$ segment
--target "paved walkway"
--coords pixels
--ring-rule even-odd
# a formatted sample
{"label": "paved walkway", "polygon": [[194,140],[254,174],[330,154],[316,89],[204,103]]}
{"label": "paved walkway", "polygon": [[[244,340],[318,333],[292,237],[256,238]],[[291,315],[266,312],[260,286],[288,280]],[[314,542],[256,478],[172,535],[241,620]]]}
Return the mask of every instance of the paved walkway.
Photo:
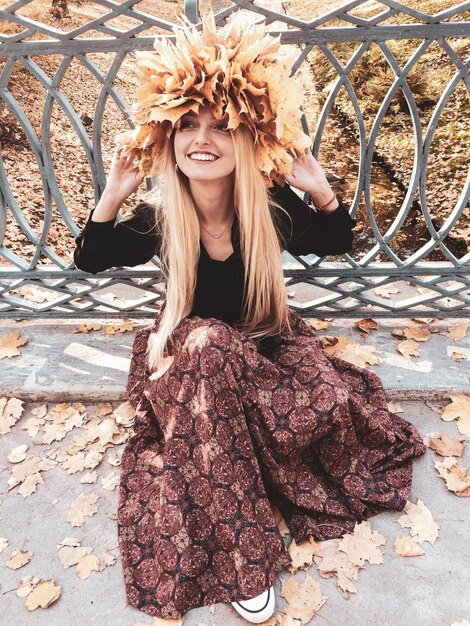
{"label": "paved walkway", "polygon": [[[97,402],[113,400],[115,406],[125,399],[125,382],[134,333],[107,335],[102,331],[74,335],[75,323],[0,321],[0,336],[18,329],[29,341],[21,349],[21,357],[0,360],[0,396],[24,398],[26,410],[11,431],[0,438],[1,471],[0,476],[0,537],[7,537],[9,544],[0,555],[1,606],[10,626],[89,626],[131,626],[135,624],[152,624],[152,618],[126,605],[116,532],[117,489],[110,491],[103,488],[101,479],[120,467],[110,465],[111,454],[122,451],[123,443],[110,448],[97,469],[97,483],[81,484],[82,472],[67,474],[60,464],[42,473],[44,484],[38,484],[36,492],[23,500],[16,487],[6,492],[13,465],[6,459],[12,449],[21,444],[29,445],[28,452],[44,459],[48,450],[66,450],[80,429],[75,428],[61,441],[45,445],[39,435],[31,438],[21,426],[32,416],[32,410],[44,401],[50,410],[56,402],[83,400],[89,416],[94,415]],[[425,556],[404,559],[393,552],[393,543],[397,537],[409,534],[396,523],[399,513],[386,513],[371,519],[372,527],[387,537],[383,565],[369,565],[359,572],[358,593],[346,601],[336,589],[334,579],[321,579],[313,565],[308,574],[319,582],[323,593],[328,599],[316,617],[309,622],[334,626],[446,626],[470,618],[470,553],[467,528],[469,515],[468,499],[458,497],[448,491],[434,469],[434,460],[443,460],[431,450],[416,462],[411,501],[422,499],[440,526],[440,534],[434,546],[424,544]],[[379,329],[366,338],[365,345],[374,345],[384,363],[371,369],[381,376],[388,396],[401,404],[404,410],[402,415],[417,425],[422,434],[437,431],[458,435],[455,423],[440,420],[440,411],[448,401],[448,391],[468,391],[469,361],[453,362],[449,356],[449,348],[454,345],[462,354],[469,349],[468,338],[455,343],[437,332],[420,346],[421,357],[405,362],[396,351],[397,338],[391,336],[391,329],[411,325],[405,320],[379,321]],[[75,567],[64,568],[58,559],[57,544],[67,537],[75,537],[96,554],[110,553],[117,557],[117,563],[82,580],[76,576]],[[54,577],[63,589],[60,599],[48,608],[29,612],[13,589],[24,576]],[[185,616],[183,626],[236,626],[246,624],[230,605],[216,604],[212,613],[209,608],[194,609]],[[82,493],[87,495],[93,492],[99,495],[98,512],[77,529],[65,520],[71,502]],[[359,343],[363,341],[351,321],[337,320],[328,329],[317,334],[344,335]],[[14,550],[27,550],[34,553],[33,560],[15,572],[4,566]],[[276,614],[285,606],[278,579],[276,583]],[[462,466],[470,466],[470,448],[461,459]],[[278,578],[286,580],[293,575],[283,569]],[[443,331],[453,323],[434,323]],[[306,577],[303,571],[295,575],[300,582]]]}

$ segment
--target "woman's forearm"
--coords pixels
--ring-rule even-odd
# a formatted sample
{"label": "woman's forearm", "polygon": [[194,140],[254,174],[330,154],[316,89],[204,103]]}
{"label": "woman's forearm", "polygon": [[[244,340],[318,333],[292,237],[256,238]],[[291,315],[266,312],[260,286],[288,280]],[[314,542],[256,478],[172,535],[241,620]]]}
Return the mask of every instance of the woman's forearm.
{"label": "woman's forearm", "polygon": [[98,222],[105,222],[115,219],[124,201],[121,198],[110,192],[106,192],[106,187],[92,215],[91,221]]}

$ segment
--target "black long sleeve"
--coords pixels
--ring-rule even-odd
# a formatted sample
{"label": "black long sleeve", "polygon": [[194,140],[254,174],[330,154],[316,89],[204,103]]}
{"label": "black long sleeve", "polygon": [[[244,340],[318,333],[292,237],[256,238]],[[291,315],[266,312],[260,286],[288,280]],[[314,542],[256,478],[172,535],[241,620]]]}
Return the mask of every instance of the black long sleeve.
{"label": "black long sleeve", "polygon": [[335,211],[328,213],[314,210],[307,204],[287,184],[283,187],[276,185],[270,192],[274,200],[287,210],[292,220],[292,225],[285,214],[281,211],[278,212],[279,228],[286,243],[285,250],[296,255],[304,255],[313,253],[319,256],[342,254],[351,250],[354,234],[351,229],[357,224],[350,216],[343,202],[338,198],[339,205]]}
{"label": "black long sleeve", "polygon": [[95,273],[117,266],[134,266],[145,263],[159,253],[161,242],[155,228],[154,208],[146,203],[140,203],[134,208],[130,217],[123,219],[116,223],[115,219],[103,222],[96,222],[91,220],[95,209],[91,211],[86,224],[81,233],[75,238],[76,246],[74,253],[74,260],[76,267],[86,272]]}

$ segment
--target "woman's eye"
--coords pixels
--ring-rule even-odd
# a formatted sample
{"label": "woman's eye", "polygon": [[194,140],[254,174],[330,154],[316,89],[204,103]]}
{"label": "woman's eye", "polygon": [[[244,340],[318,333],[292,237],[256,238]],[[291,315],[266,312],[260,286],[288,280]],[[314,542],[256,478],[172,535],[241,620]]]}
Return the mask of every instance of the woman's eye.
{"label": "woman's eye", "polygon": [[193,126],[193,124],[191,122],[187,121],[182,121],[179,127],[181,128],[185,128]]}
{"label": "woman's eye", "polygon": [[226,125],[224,124],[219,124],[215,127],[220,130],[226,131],[228,130]]}

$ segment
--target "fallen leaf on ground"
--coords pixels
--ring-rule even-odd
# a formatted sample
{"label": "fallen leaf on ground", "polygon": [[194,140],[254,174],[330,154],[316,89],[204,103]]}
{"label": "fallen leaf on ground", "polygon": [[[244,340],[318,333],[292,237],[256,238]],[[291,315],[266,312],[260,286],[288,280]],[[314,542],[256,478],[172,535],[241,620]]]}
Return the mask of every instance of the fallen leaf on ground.
{"label": "fallen leaf on ground", "polygon": [[80,547],[80,540],[67,537],[59,544],[57,544],[59,559],[63,567],[67,568],[77,564],[81,557],[92,552],[92,548],[88,547]]}
{"label": "fallen leaf on ground", "polygon": [[378,323],[374,320],[371,318],[365,318],[355,322],[355,326],[361,330],[366,333],[370,333],[372,331],[377,329],[378,327]]}
{"label": "fallen leaf on ground", "polygon": [[444,407],[444,411],[441,417],[444,421],[452,421],[456,418],[458,420],[457,427],[460,433],[465,435],[470,434],[470,397],[463,394],[449,394],[451,399],[451,403]]}
{"label": "fallen leaf on ground", "polygon": [[327,329],[330,325],[330,322],[322,319],[308,318],[307,320],[308,324],[316,330],[323,330]]}
{"label": "fallen leaf on ground", "polygon": [[322,338],[322,343],[324,351],[328,356],[335,356],[360,367],[365,368],[369,365],[376,365],[381,363],[382,359],[375,354],[375,347],[356,344],[352,341],[342,336],[336,337],[326,337]]}
{"label": "fallen leaf on ground", "polygon": [[450,625],[453,626],[470,626],[470,621],[465,619],[460,622],[454,622]]}
{"label": "fallen leaf on ground", "polygon": [[398,344],[397,349],[405,358],[410,358],[413,356],[419,356],[418,348],[418,344],[415,340],[411,339],[406,339]]}
{"label": "fallen leaf on ground", "polygon": [[336,575],[336,584],[343,597],[348,598],[350,593],[357,593],[357,584],[359,567],[350,562],[346,553],[339,550],[338,546],[340,539],[333,539],[319,542],[315,550],[314,560],[320,575],[326,579]]}
{"label": "fallen leaf on ground", "polygon": [[300,621],[302,625],[307,624],[326,601],[328,596],[322,596],[320,585],[307,573],[303,582],[299,583],[295,576],[291,576],[286,580],[281,580],[281,588],[280,595],[286,599],[286,606],[282,609],[285,614]]}
{"label": "fallen leaf on ground", "polygon": [[396,414],[398,413],[402,413],[405,411],[404,410],[400,404],[392,401],[391,401],[387,403],[387,407],[389,411]]}
{"label": "fallen leaf on ground", "polygon": [[8,399],[3,396],[0,400],[0,435],[3,435],[11,431],[11,427],[15,425],[20,418],[24,410],[22,400],[15,398]]}
{"label": "fallen leaf on ground", "polygon": [[16,592],[17,596],[23,598],[30,594],[34,587],[40,582],[40,578],[36,576],[27,576],[20,579],[18,587],[16,588]]}
{"label": "fallen leaf on ground", "polygon": [[392,294],[396,294],[400,292],[399,291],[398,289],[392,285],[386,285],[379,287],[374,290],[374,294],[384,298],[386,299],[390,299]]}
{"label": "fallen leaf on ground", "polygon": [[95,471],[91,471],[93,472],[88,472],[81,477],[80,482],[86,484],[91,484],[96,483],[97,479],[97,472]]}
{"label": "fallen leaf on ground", "polygon": [[470,479],[469,470],[459,465],[455,457],[446,457],[443,462],[434,461],[434,465],[439,474],[444,480],[446,483],[447,489],[453,492],[460,497],[470,497]]}
{"label": "fallen leaf on ground", "polygon": [[425,551],[409,537],[398,538],[395,542],[394,547],[395,552],[401,556],[407,557],[420,556],[425,554]]}
{"label": "fallen leaf on ground", "polygon": [[466,441],[460,440],[445,433],[429,433],[426,438],[426,444],[440,455],[446,457],[452,456],[461,457],[463,453],[466,443]]}
{"label": "fallen leaf on ground", "polygon": [[105,476],[101,478],[101,484],[103,488],[107,490],[112,491],[119,485],[120,477],[120,473],[112,471]]}
{"label": "fallen leaf on ground", "polygon": [[459,341],[465,337],[468,329],[469,323],[465,322],[462,322],[449,327],[447,332],[443,333],[447,337],[453,341]]}
{"label": "fallen leaf on ground", "polygon": [[112,325],[105,327],[105,333],[108,334],[122,333],[127,332],[132,332],[137,326],[138,328],[140,324],[129,321],[123,323],[119,325]]}
{"label": "fallen leaf on ground", "polygon": [[21,353],[18,347],[26,344],[28,341],[26,338],[22,337],[19,331],[14,331],[8,335],[4,336],[0,336],[0,359],[9,358],[15,357],[20,355]]}
{"label": "fallen leaf on ground", "polygon": [[91,331],[97,331],[101,329],[102,325],[98,323],[89,323],[87,324],[81,325],[76,327],[73,332],[76,333],[87,333]]}
{"label": "fallen leaf on ground", "polygon": [[72,502],[65,520],[75,527],[79,527],[82,526],[87,516],[90,517],[99,511],[95,505],[100,496],[93,493],[87,495],[81,494],[74,500]]}
{"label": "fallen leaf on ground", "polygon": [[453,350],[450,355],[450,358],[455,362],[460,362],[464,360],[466,360],[466,356],[463,353]]}
{"label": "fallen leaf on ground", "polygon": [[19,492],[24,498],[35,492],[37,484],[44,484],[41,474],[42,471],[46,471],[57,465],[56,461],[51,459],[32,456],[22,462],[14,465],[11,471],[11,475],[8,481],[8,491],[20,484]]}
{"label": "fallen leaf on ground", "polygon": [[407,339],[413,340],[417,342],[424,342],[428,341],[430,332],[428,329],[421,327],[409,327],[404,329],[404,334]]}
{"label": "fallen leaf on ground", "polygon": [[22,552],[24,551],[15,550],[10,557],[10,559],[4,564],[11,569],[16,570],[30,562],[33,557],[34,553],[28,551]]}
{"label": "fallen leaf on ground", "polygon": [[126,401],[114,409],[113,414],[117,424],[121,425],[125,427],[130,427],[133,425],[135,417],[135,409],[129,401]]}
{"label": "fallen leaf on ground", "polygon": [[309,569],[313,562],[313,557],[317,545],[311,534],[308,539],[298,544],[293,538],[289,545],[288,550],[292,560],[292,563],[287,566],[288,571],[294,573],[300,570],[304,570]]}
{"label": "fallen leaf on ground", "polygon": [[0,537],[0,553],[4,552],[3,551],[8,545],[9,544],[8,539],[4,538],[5,537]]}
{"label": "fallen leaf on ground", "polygon": [[271,508],[275,519],[275,521],[278,527],[279,531],[283,537],[287,536],[290,534],[290,530],[287,526],[285,521],[279,509],[273,505]]}
{"label": "fallen leaf on ground", "polygon": [[26,607],[31,611],[37,609],[38,607],[45,608],[49,606],[59,598],[61,594],[61,586],[57,584],[53,578],[52,579],[40,582],[34,588],[26,598]]}
{"label": "fallen leaf on ground", "polygon": [[431,513],[421,500],[418,499],[416,504],[408,501],[405,507],[405,514],[396,520],[398,524],[402,527],[410,529],[410,535],[420,544],[427,540],[433,546],[438,536],[439,530],[439,526],[433,518]]}
{"label": "fallen leaf on ground", "polygon": [[100,559],[94,554],[90,553],[82,556],[79,561],[76,568],[76,572],[79,578],[83,579],[87,579],[90,575],[92,571],[98,571],[100,564]]}
{"label": "fallen leaf on ground", "polygon": [[12,463],[19,463],[25,460],[26,456],[26,452],[28,449],[28,445],[23,444],[14,448],[9,454],[6,458]]}
{"label": "fallen leaf on ground", "polygon": [[386,544],[386,538],[378,532],[373,530],[369,522],[364,521],[359,524],[356,524],[353,532],[343,536],[339,543],[339,549],[347,554],[350,562],[362,568],[367,560],[372,564],[379,564],[383,563],[383,554],[379,547]]}

